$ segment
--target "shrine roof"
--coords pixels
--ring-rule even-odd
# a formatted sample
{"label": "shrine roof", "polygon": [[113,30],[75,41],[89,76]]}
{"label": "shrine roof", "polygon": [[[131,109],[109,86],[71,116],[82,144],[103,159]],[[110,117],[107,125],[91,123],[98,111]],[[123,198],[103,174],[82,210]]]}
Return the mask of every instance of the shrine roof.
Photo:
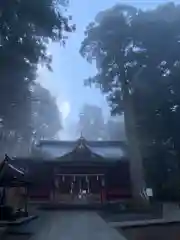
{"label": "shrine roof", "polygon": [[15,185],[24,184],[25,182],[25,176],[24,172],[16,167],[12,164],[10,163],[12,162],[10,158],[6,155],[4,160],[1,162],[0,167],[0,186],[6,186]]}
{"label": "shrine roof", "polygon": [[81,138],[76,141],[52,141],[44,140],[40,141],[38,145],[37,146],[45,155],[46,156],[53,158],[57,158],[59,159],[64,156],[74,151],[82,145],[93,153],[97,155],[102,158],[110,160],[119,160],[122,158],[127,156],[127,147],[126,143],[119,141],[88,141],[82,138]]}
{"label": "shrine roof", "polygon": [[89,149],[94,153],[99,155],[104,158],[112,159],[116,159],[120,158],[119,159],[124,156],[125,156],[125,153],[123,149],[119,147],[115,146],[101,147],[102,146],[96,147],[89,146]]}

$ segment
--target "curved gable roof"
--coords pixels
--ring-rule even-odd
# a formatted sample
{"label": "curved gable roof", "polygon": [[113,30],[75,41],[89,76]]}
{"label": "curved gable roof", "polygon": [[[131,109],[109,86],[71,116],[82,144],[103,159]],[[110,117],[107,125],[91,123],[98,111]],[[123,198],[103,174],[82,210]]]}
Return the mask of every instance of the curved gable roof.
{"label": "curved gable roof", "polygon": [[10,158],[6,155],[2,163],[1,161],[0,170],[0,186],[5,185],[17,184],[24,181],[25,180],[24,177],[25,176],[24,172],[14,166],[11,162],[12,162]]}
{"label": "curved gable roof", "polygon": [[73,153],[76,154],[76,159],[78,154],[79,155],[79,159],[83,154],[94,154],[94,157],[91,159],[94,160],[98,158],[110,160],[116,160],[125,159],[123,158],[127,156],[127,147],[126,143],[118,141],[89,141],[81,137],[81,138],[75,141],[50,141],[44,140],[40,141],[37,147],[41,149],[43,153],[52,159],[56,159],[60,160],[62,157],[68,159]]}

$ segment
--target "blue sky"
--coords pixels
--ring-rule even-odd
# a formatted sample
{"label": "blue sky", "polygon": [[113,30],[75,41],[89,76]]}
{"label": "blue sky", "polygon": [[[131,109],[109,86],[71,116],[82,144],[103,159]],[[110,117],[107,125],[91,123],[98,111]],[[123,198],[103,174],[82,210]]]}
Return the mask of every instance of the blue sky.
{"label": "blue sky", "polygon": [[96,70],[94,66],[86,62],[86,60],[81,57],[79,53],[80,44],[84,37],[84,31],[89,22],[93,20],[98,12],[102,10],[106,9],[118,3],[124,3],[133,5],[138,7],[145,8],[149,8],[154,7],[160,3],[170,2],[166,0],[133,0],[129,1],[100,0],[70,0],[70,4],[69,11],[73,18],[73,23],[75,23],[77,27],[76,32],[72,34],[69,38],[65,48],[60,47],[59,44],[53,44],[49,47],[49,51],[53,56],[53,61],[52,65],[53,69],[53,73],[48,72],[46,69],[42,69],[39,71],[39,75],[38,79],[44,86],[50,90],[53,95],[57,97],[59,107],[63,108],[66,116],[69,113],[68,106],[70,106],[70,111],[69,115],[70,119],[74,120],[78,117],[79,111],[83,103],[89,103],[98,105],[102,107],[105,114],[108,114],[108,108],[104,96],[103,97],[98,89],[91,88],[91,89],[83,86],[83,80],[88,77],[94,75]]}

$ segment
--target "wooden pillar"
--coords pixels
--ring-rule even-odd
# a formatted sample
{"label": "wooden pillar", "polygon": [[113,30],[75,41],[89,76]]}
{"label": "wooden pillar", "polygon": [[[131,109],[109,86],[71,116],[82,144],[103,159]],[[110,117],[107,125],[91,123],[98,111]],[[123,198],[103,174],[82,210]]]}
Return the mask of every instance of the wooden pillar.
{"label": "wooden pillar", "polygon": [[24,205],[25,210],[25,214],[28,215],[28,188],[26,185],[25,190],[25,207]]}
{"label": "wooden pillar", "polygon": [[53,184],[52,187],[50,191],[50,201],[53,202],[55,201],[55,186]]}
{"label": "wooden pillar", "polygon": [[3,205],[7,204],[6,203],[6,188],[4,187],[2,187],[2,191],[1,202],[0,204]]}
{"label": "wooden pillar", "polygon": [[101,202],[102,204],[106,202],[106,186],[104,177],[102,178],[101,179]]}
{"label": "wooden pillar", "polygon": [[53,201],[56,201],[54,202],[59,201],[59,181],[58,177],[55,177],[54,184],[54,192],[53,190],[54,194],[53,193],[54,197],[53,195]]}

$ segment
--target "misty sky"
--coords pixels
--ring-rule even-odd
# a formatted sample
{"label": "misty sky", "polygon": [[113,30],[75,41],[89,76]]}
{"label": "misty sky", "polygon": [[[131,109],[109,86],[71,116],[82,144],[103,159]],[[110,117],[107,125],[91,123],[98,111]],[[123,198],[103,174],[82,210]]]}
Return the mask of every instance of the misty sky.
{"label": "misty sky", "polygon": [[88,77],[93,75],[96,71],[95,67],[86,62],[86,60],[81,57],[79,53],[80,44],[84,37],[84,31],[89,22],[91,22],[99,11],[104,10],[118,3],[124,3],[133,5],[137,7],[143,8],[147,8],[154,7],[160,3],[170,2],[167,0],[128,0],[124,1],[110,0],[70,0],[70,4],[69,11],[73,18],[73,23],[76,23],[77,29],[75,33],[71,34],[65,48],[60,48],[59,44],[53,44],[49,47],[49,51],[53,56],[53,61],[52,65],[53,69],[53,74],[44,69],[40,69],[38,79],[44,86],[50,90],[52,94],[56,96],[58,100],[58,105],[65,118],[68,114],[70,119],[75,120],[78,116],[82,103],[90,103],[98,105],[102,107],[105,114],[107,115],[109,111],[105,100],[98,89],[91,89],[83,86],[83,80]]}

